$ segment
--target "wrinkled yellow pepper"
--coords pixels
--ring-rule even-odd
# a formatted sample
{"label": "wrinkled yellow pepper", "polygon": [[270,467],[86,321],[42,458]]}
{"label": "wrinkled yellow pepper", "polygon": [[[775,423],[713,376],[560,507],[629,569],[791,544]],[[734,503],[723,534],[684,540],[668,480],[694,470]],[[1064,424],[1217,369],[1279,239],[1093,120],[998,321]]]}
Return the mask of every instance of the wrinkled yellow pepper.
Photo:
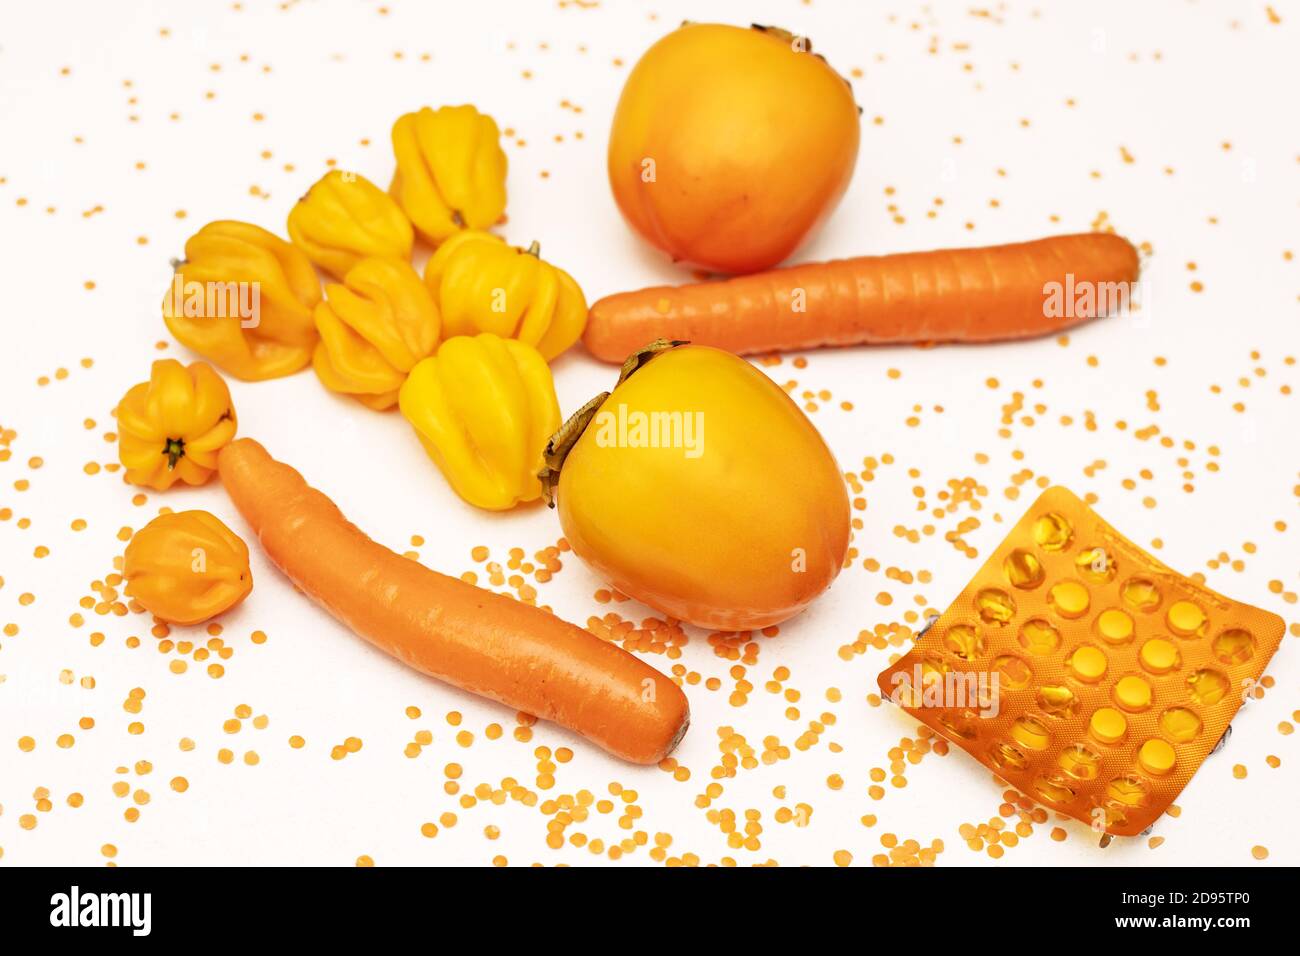
{"label": "wrinkled yellow pepper", "polygon": [[333,170],[317,181],[292,209],[288,218],[288,231],[293,243],[303,251],[312,262],[340,280],[362,259],[371,257],[409,260],[414,238],[411,223],[393,199],[364,177],[354,173]]}
{"label": "wrinkled yellow pepper", "polygon": [[310,360],[317,335],[311,312],[322,296],[316,271],[301,250],[258,226],[235,221],[215,221],[204,226],[185,243],[185,259],[176,264],[172,284],[163,299],[163,316],[168,329],[183,344],[242,380],[263,380],[299,372]]}
{"label": "wrinkled yellow pepper", "polygon": [[226,382],[207,363],[195,362],[187,368],[174,358],[154,361],[149,381],[130,387],[116,410],[119,435],[118,449],[127,482],[161,491],[180,481],[193,486],[205,483],[216,469],[218,451],[232,440],[237,430],[236,416]]}
{"label": "wrinkled yellow pepper", "polygon": [[465,105],[434,110],[427,107],[400,117],[392,128],[392,140],[397,166],[389,190],[424,239],[435,246],[463,229],[485,229],[500,220],[506,205],[507,158],[500,145],[498,127],[492,118],[479,113],[473,106]]}
{"label": "wrinkled yellow pepper", "polygon": [[542,496],[538,476],[546,443],[560,425],[560,414],[550,370],[536,349],[520,341],[485,333],[475,336],[460,336],[443,341],[436,354],[416,364],[400,391],[400,410],[455,491],[468,503],[489,510],[504,510]]}
{"label": "wrinkled yellow pepper", "polygon": [[548,362],[575,342],[585,327],[587,316],[586,300],[578,284],[564,271],[540,259],[537,243],[525,250],[512,247],[496,236],[482,231],[464,231],[450,238],[439,247],[426,265],[425,280],[441,312],[444,338],[486,332],[517,339],[535,347]]}
{"label": "wrinkled yellow pepper", "polygon": [[123,575],[126,581],[125,593],[161,620],[181,625],[197,624],[220,614],[241,602],[251,591],[253,585],[247,545],[214,515],[203,510],[161,514],[134,535],[124,554]]}
{"label": "wrinkled yellow pepper", "polygon": [[396,404],[400,387],[416,363],[433,353],[439,340],[440,316],[418,273],[406,261],[383,259],[364,259],[349,271],[343,284],[327,284],[325,301],[316,307],[315,318],[320,337],[313,356],[314,368],[324,385],[334,391],[350,394],[371,408],[383,410]]}

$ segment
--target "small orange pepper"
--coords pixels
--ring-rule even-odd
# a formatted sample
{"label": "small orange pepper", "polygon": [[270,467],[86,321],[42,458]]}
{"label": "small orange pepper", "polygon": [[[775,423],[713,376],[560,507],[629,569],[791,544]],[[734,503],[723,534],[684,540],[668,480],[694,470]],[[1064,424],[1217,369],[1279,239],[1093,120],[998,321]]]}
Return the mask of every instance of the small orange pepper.
{"label": "small orange pepper", "polygon": [[216,469],[217,454],[236,434],[237,422],[228,386],[216,371],[204,362],[195,362],[187,368],[174,358],[154,361],[149,381],[133,386],[121,400],[116,410],[119,434],[118,450],[127,482],[161,491],[180,481],[193,486],[205,483]]}
{"label": "small orange pepper", "polygon": [[247,545],[215,516],[203,510],[161,514],[135,534],[124,553],[123,574],[126,581],[125,593],[161,620],[180,625],[191,625],[203,622],[230,609],[246,598],[253,586]]}
{"label": "small orange pepper", "polygon": [[327,173],[310,188],[289,213],[287,224],[291,241],[316,265],[341,281],[358,262],[366,258],[390,258],[404,260],[410,259],[414,238],[413,227],[403,211],[391,197],[363,176],[335,169]]}
{"label": "small orange pepper", "polygon": [[176,263],[174,277],[162,302],[163,318],[170,332],[186,346],[241,380],[258,381],[293,374],[308,365],[317,336],[311,313],[321,298],[320,281],[307,256],[298,247],[255,225],[234,221],[217,221],[206,224],[185,243],[185,260]]}

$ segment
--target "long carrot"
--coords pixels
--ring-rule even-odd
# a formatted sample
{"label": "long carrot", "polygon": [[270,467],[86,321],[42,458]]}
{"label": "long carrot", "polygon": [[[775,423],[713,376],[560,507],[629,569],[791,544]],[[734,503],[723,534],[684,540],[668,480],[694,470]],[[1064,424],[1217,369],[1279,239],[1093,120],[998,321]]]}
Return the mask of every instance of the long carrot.
{"label": "long carrot", "polygon": [[258,442],[242,438],[223,448],[217,466],[227,491],[273,562],[301,589],[364,639],[419,671],[476,694],[553,721],[584,736],[616,756],[641,764],[657,762],[673,750],[689,726],[689,704],[678,685],[633,655],[545,611],[435,572],[376,543],[350,523],[328,497],[308,485],[296,470],[273,459]]}
{"label": "long carrot", "polygon": [[[1100,296],[1128,294],[1109,284],[1135,282],[1140,267],[1133,244],[1115,234],[1087,233],[1000,246],[864,257],[791,267],[724,280],[673,287],[656,287],[609,296],[592,304],[584,336],[585,347],[598,359],[618,364],[653,340],[666,338],[719,347],[740,354],[847,345],[953,341],[974,342],[1031,337],[1055,332],[1109,310]],[[1095,308],[1090,315],[1084,291],[1091,286]],[[1059,283],[1061,294],[1053,305],[1050,283]]]}

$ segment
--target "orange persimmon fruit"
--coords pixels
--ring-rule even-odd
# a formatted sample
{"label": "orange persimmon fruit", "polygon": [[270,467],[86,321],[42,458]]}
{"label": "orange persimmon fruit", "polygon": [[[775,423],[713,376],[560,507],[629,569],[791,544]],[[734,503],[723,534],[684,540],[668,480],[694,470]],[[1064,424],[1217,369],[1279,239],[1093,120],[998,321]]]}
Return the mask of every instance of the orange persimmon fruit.
{"label": "orange persimmon fruit", "polygon": [[674,258],[726,273],[748,273],[772,267],[789,256],[835,207],[850,181],[859,148],[859,111],[849,84],[802,38],[776,28],[687,23],[652,45],[630,73],[615,112],[608,152],[608,173],[617,205],[635,231]]}
{"label": "orange persimmon fruit", "polygon": [[601,394],[572,417],[549,442],[542,477],[545,498],[557,506],[563,532],[574,553],[620,591],[673,618],[706,628],[738,632],[776,624],[800,612],[830,585],[844,565],[850,534],[850,507],[844,478],[822,436],[784,390],[750,363],[722,349],[660,341],[630,357],[613,392]]}

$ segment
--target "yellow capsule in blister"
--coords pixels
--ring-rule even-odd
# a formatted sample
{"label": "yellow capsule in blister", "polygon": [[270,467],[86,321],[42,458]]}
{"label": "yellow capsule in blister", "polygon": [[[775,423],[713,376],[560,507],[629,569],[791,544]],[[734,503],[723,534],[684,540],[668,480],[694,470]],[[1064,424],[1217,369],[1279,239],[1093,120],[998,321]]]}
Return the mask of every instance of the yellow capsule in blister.
{"label": "yellow capsule in blister", "polygon": [[1075,564],[1077,573],[1083,578],[1093,583],[1106,583],[1114,578],[1117,570],[1116,560],[1102,547],[1084,548],[1076,557]]}
{"label": "yellow capsule in blister", "polygon": [[1033,788],[1039,797],[1049,802],[1059,804],[1067,804],[1075,798],[1075,790],[1061,779],[1044,776],[1039,776],[1033,782]]}
{"label": "yellow capsule in blister", "polygon": [[878,680],[883,692],[934,656],[993,690],[998,708],[920,705],[908,711],[987,765],[998,779],[1055,810],[1115,835],[1136,835],[1157,819],[1201,764],[1240,705],[1243,690],[1259,679],[1286,630],[1281,618],[1210,592],[1201,581],[1176,574],[1116,531],[1067,490],[1052,488],[1030,507],[935,624]]}
{"label": "yellow capsule in blister", "polygon": [[1108,608],[1100,613],[1096,620],[1096,631],[1099,637],[1111,644],[1122,644],[1131,640],[1135,632],[1134,622],[1132,617],[1123,610],[1116,608]]}
{"label": "yellow capsule in blister", "polygon": [[1106,673],[1108,666],[1107,658],[1099,648],[1091,645],[1082,645],[1070,656],[1069,665],[1071,673],[1078,679],[1087,683],[1094,683],[1100,680]]}
{"label": "yellow capsule in blister", "polygon": [[1071,580],[1065,580],[1053,585],[1048,594],[1048,602],[1058,614],[1067,619],[1076,619],[1087,613],[1090,605],[1090,596],[1086,587],[1079,582]]}
{"label": "yellow capsule in blister", "polygon": [[1127,720],[1123,713],[1113,708],[1103,706],[1092,714],[1089,724],[1089,731],[1096,739],[1103,743],[1112,744],[1122,739],[1127,734]]}
{"label": "yellow capsule in blister", "polygon": [[1055,652],[1060,645],[1062,640],[1060,632],[1046,620],[1039,618],[1028,620],[1022,627],[1019,634],[1019,643],[1031,654],[1037,656],[1046,656]]}
{"label": "yellow capsule in blister", "polygon": [[1187,600],[1178,600],[1171,604],[1166,613],[1166,622],[1172,632],[1181,637],[1198,637],[1204,635],[1207,619],[1204,610],[1194,602]]}
{"label": "yellow capsule in blister", "polygon": [[1173,747],[1165,740],[1158,738],[1153,738],[1144,742],[1139,751],[1138,760],[1141,768],[1151,774],[1159,776],[1169,773],[1174,767],[1176,762],[1176,755]]}
{"label": "yellow capsule in blister", "polygon": [[1121,598],[1130,606],[1140,611],[1149,612],[1157,608],[1161,601],[1161,595],[1158,587],[1154,581],[1145,577],[1134,577],[1127,580],[1121,588]]}
{"label": "yellow capsule in blister", "polygon": [[1129,807],[1140,807],[1146,802],[1148,793],[1147,785],[1137,774],[1125,774],[1110,781],[1107,786],[1107,797],[1119,804]]}
{"label": "yellow capsule in blister", "polygon": [[1067,547],[1072,538],[1073,530],[1068,520],[1059,513],[1051,512],[1039,517],[1035,522],[1033,528],[1033,536],[1037,545],[1046,551],[1053,552],[1060,551]]}
{"label": "yellow capsule in blister", "polygon": [[1076,708],[1077,699],[1073,692],[1068,687],[1061,685],[1044,685],[1039,688],[1036,695],[1036,701],[1045,713],[1054,717],[1065,717],[1072,716]]}
{"label": "yellow capsule in blister", "polygon": [[1139,653],[1139,657],[1143,667],[1152,673],[1161,674],[1172,670],[1180,666],[1180,656],[1177,648],[1169,641],[1162,638],[1154,638],[1144,643]]}
{"label": "yellow capsule in blister", "polygon": [[1139,676],[1129,675],[1121,678],[1115,685],[1114,692],[1115,700],[1122,708],[1131,712],[1140,712],[1150,707],[1152,701],[1153,691],[1149,682]]}
{"label": "yellow capsule in blister", "polygon": [[1193,710],[1183,707],[1172,707],[1162,713],[1159,720],[1160,731],[1176,743],[1187,743],[1196,738],[1201,732],[1203,724],[1200,718]]}
{"label": "yellow capsule in blister", "polygon": [[1212,669],[1199,669],[1187,678],[1189,694],[1193,702],[1205,706],[1211,706],[1219,702],[1227,695],[1230,685],[1228,678],[1220,672]]}
{"label": "yellow capsule in blister", "polygon": [[1249,631],[1239,628],[1232,628],[1222,632],[1214,638],[1211,644],[1212,650],[1217,659],[1225,664],[1244,664],[1254,656],[1256,642],[1254,637]]}
{"label": "yellow capsule in blister", "polygon": [[1050,742],[1050,734],[1047,728],[1042,722],[1031,716],[1022,716],[1015,721],[1011,728],[1010,734],[1013,739],[1022,746],[1029,750],[1040,751],[1046,749]]}
{"label": "yellow capsule in blister", "polygon": [[1014,549],[1004,560],[1004,575],[1009,583],[1016,588],[1026,590],[1035,588],[1042,584],[1045,574],[1042,564],[1032,552],[1024,549]]}
{"label": "yellow capsule in blister", "polygon": [[944,644],[947,649],[957,656],[968,662],[984,654],[984,643],[981,633],[974,627],[967,624],[956,624],[944,631]]}
{"label": "yellow capsule in blister", "polygon": [[1100,763],[1100,757],[1082,744],[1076,743],[1062,750],[1058,758],[1058,765],[1068,774],[1073,777],[1084,780],[1094,779],[1098,774]]}
{"label": "yellow capsule in blister", "polygon": [[976,596],[976,607],[982,621],[986,623],[1002,627],[1011,621],[1015,614],[1015,604],[1009,593],[997,588],[984,588]]}

